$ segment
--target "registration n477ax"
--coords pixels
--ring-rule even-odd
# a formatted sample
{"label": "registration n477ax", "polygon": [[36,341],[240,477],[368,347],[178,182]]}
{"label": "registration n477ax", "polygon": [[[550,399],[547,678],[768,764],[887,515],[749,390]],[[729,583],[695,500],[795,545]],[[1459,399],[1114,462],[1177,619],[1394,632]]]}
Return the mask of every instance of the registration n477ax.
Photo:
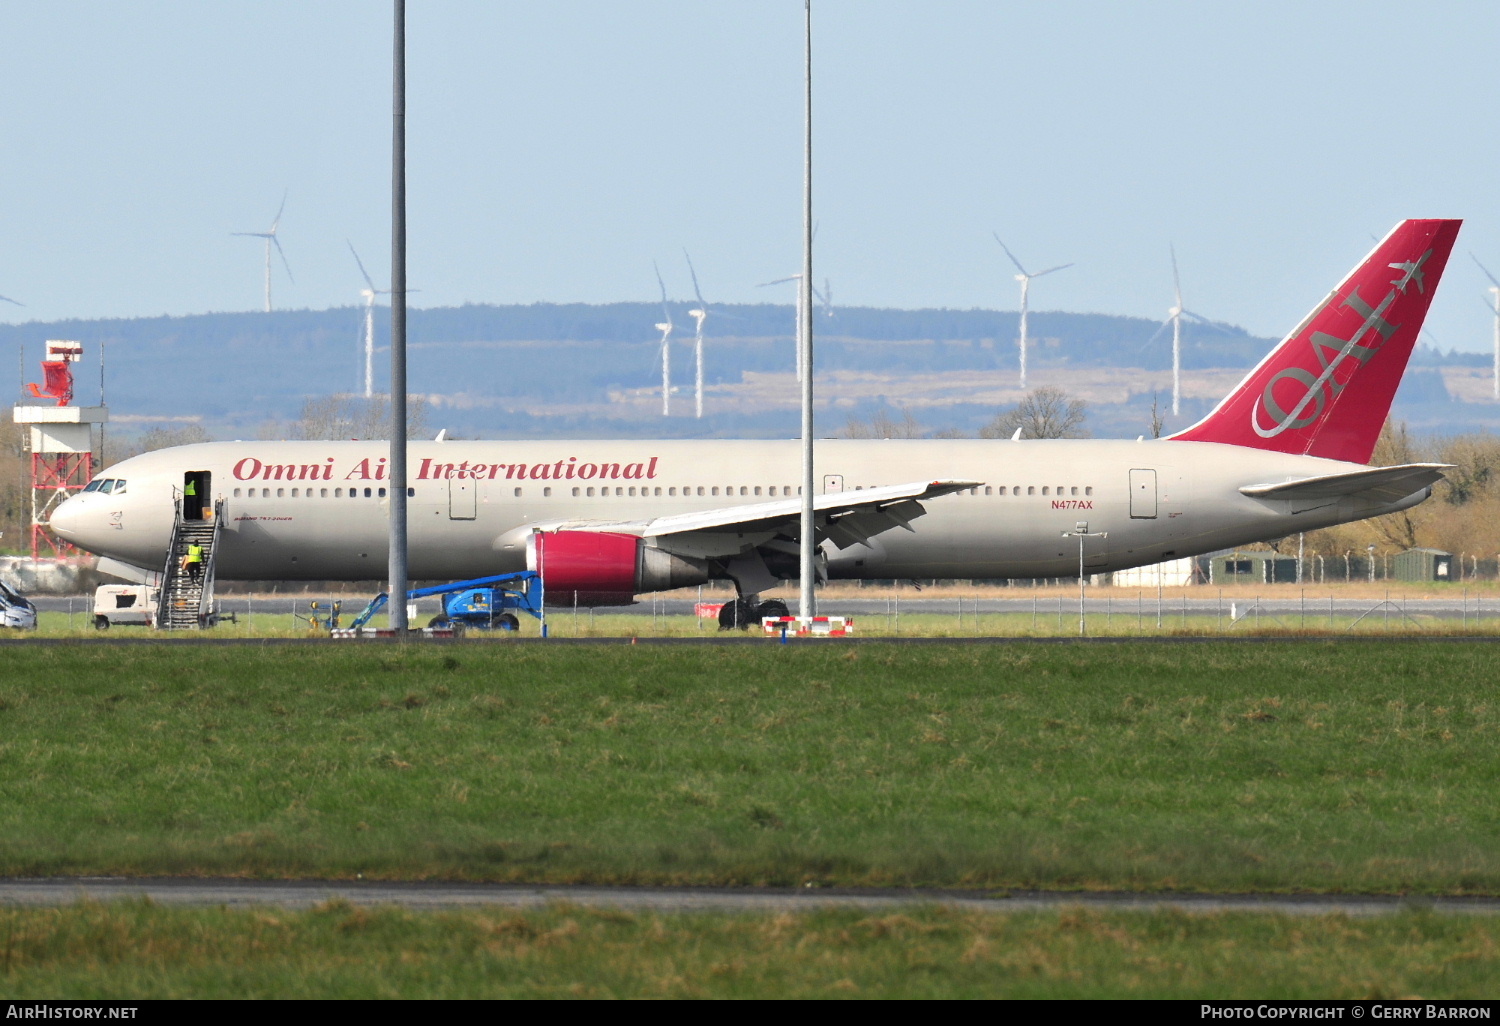
{"label": "registration n477ax", "polygon": [[[1081,524],[1108,537],[1086,540],[1085,569],[1110,571],[1226,548],[1402,510],[1426,499],[1445,468],[1434,463],[1371,467],[1370,458],[1459,229],[1456,219],[1401,222],[1201,423],[1161,440],[826,440],[816,443],[818,572],[824,579],[1061,576],[1078,572],[1078,546],[1062,537]],[[549,604],[631,603],[638,594],[725,579],[736,584],[742,609],[753,616],[759,592],[797,575],[800,508],[797,441],[436,441],[409,444],[409,572],[416,579],[455,579],[531,569],[541,572]],[[380,579],[387,565],[387,442],[211,442],[156,451],[114,465],[54,512],[52,530],[81,548],[148,571],[163,567],[178,503],[190,492],[183,516],[222,516],[215,562],[218,579]]]}

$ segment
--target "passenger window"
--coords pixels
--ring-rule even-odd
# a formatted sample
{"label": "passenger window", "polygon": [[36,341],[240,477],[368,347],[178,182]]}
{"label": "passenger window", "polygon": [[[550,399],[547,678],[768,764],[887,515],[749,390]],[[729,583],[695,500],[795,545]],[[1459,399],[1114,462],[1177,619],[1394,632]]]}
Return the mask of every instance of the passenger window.
{"label": "passenger window", "polygon": [[544,497],[550,497],[552,491],[550,487],[544,487],[543,493]]}
{"label": "passenger window", "polygon": [[338,498],[342,498],[342,489],[337,487],[334,491],[334,497]]}
{"label": "passenger window", "polygon": [[621,487],[617,487],[615,490],[616,497],[624,496],[624,489]]}
{"label": "passenger window", "polygon": [[232,495],[237,498],[241,496],[241,489],[235,488],[233,491]]}
{"label": "passenger window", "polygon": [[386,498],[386,489],[381,487],[378,491],[378,498]]}
{"label": "passenger window", "polygon": [[588,487],[586,490],[586,497],[595,497],[595,489],[592,487]]}
{"label": "passenger window", "polygon": [[1091,486],[1085,487],[1085,496],[1092,496],[1093,490]]}
{"label": "passenger window", "polygon": [[276,491],[277,498],[285,498],[285,489],[279,487]]}
{"label": "passenger window", "polygon": [[291,497],[295,498],[299,497],[299,490],[295,488],[291,490]]}
{"label": "passenger window", "polygon": [[1036,494],[1036,490],[1035,486],[1027,486],[1027,492],[1028,496],[1033,496]]}
{"label": "passenger window", "polygon": [[320,489],[320,498],[328,498],[328,490],[325,488]]}
{"label": "passenger window", "polygon": [[669,497],[676,497],[676,487],[669,487],[668,492]]}
{"label": "passenger window", "polygon": [[580,488],[575,486],[571,490],[571,495],[574,497],[579,497],[581,493]]}
{"label": "passenger window", "polygon": [[993,494],[993,490],[991,486],[986,486],[984,492],[985,496],[989,496]]}
{"label": "passenger window", "polygon": [[659,497],[662,495],[662,491],[660,487],[654,487],[654,497]]}
{"label": "passenger window", "polygon": [[1071,496],[1078,496],[1078,487],[1071,487],[1070,492]]}
{"label": "passenger window", "polygon": [[1042,486],[1042,495],[1046,497],[1049,493],[1049,486]]}
{"label": "passenger window", "polygon": [[367,487],[364,490],[364,497],[368,498],[371,497],[371,489]]}
{"label": "passenger window", "polygon": [[749,494],[747,486],[741,486],[738,493],[742,496],[746,496]]}
{"label": "passenger window", "polygon": [[762,490],[761,486],[755,486],[752,493],[756,496],[760,496],[762,494]]}
{"label": "passenger window", "polygon": [[[697,494],[700,498],[705,495],[705,490],[703,486],[697,486]],[[717,494],[717,490],[715,490],[715,494]]]}
{"label": "passenger window", "polygon": [[635,487],[630,487],[628,491],[630,497],[635,497],[636,493]]}
{"label": "passenger window", "polygon": [[262,498],[270,498],[270,490],[267,488],[262,488]]}
{"label": "passenger window", "polygon": [[407,492],[408,497],[415,497],[415,489],[412,487],[408,487]]}
{"label": "passenger window", "polygon": [[[716,486],[711,488],[711,494],[714,496],[718,496],[719,492],[719,488]],[[701,495],[701,488],[700,493]]]}
{"label": "passenger window", "polygon": [[973,488],[969,489],[969,494],[972,496],[978,496],[978,491],[977,486]]}
{"label": "passenger window", "polygon": [[514,497],[522,497],[522,488],[518,487],[514,489]]}
{"label": "passenger window", "polygon": [[348,497],[353,498],[358,498],[358,488],[351,488],[348,494]]}

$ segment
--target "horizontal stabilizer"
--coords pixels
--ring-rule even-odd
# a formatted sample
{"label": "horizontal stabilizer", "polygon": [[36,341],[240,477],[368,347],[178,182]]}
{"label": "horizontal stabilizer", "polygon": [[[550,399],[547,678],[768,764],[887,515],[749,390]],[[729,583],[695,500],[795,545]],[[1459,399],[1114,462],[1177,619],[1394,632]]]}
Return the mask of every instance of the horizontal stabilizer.
{"label": "horizontal stabilizer", "polygon": [[1396,502],[1441,479],[1444,471],[1453,465],[1422,463],[1376,468],[1354,472],[1299,479],[1282,483],[1249,485],[1238,489],[1244,494],[1255,498],[1296,500],[1327,499],[1355,496],[1381,502]]}

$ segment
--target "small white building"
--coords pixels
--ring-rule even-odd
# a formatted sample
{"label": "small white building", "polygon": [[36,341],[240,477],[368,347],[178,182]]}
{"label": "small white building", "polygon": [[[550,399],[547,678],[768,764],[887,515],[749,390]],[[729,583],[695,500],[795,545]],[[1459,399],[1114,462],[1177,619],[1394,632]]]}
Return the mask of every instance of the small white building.
{"label": "small white building", "polygon": [[1198,568],[1196,559],[1189,557],[1113,572],[1111,584],[1121,587],[1177,587],[1203,583],[1204,578]]}

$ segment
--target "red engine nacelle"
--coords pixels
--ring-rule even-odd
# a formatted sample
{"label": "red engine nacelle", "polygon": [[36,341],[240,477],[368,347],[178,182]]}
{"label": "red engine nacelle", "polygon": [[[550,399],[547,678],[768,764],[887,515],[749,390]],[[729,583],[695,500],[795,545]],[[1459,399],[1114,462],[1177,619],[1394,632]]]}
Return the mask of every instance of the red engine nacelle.
{"label": "red engine nacelle", "polygon": [[541,574],[546,604],[564,606],[576,604],[594,606],[632,604],[639,593],[697,585],[708,581],[707,562],[679,556],[647,544],[642,537],[621,533],[562,530],[534,532],[527,541],[527,568]]}

